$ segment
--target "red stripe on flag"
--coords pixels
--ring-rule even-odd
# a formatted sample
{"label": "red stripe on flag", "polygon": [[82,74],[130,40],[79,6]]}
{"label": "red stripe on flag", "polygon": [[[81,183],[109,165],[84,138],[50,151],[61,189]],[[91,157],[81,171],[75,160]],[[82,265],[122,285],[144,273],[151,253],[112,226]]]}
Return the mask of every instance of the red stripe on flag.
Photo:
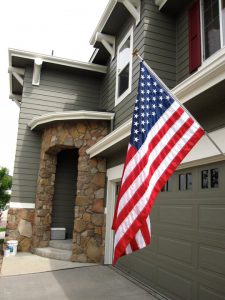
{"label": "red stripe on flag", "polygon": [[115,248],[114,253],[114,257],[113,264],[116,264],[118,258],[124,255],[124,251],[131,240],[133,240],[137,232],[142,226],[146,220],[147,217],[150,213],[155,200],[158,193],[163,187],[170,176],[174,171],[183,159],[201,137],[205,133],[200,127],[191,138],[174,158],[161,176],[158,180],[155,187],[152,192],[150,196],[149,200],[147,204],[134,221],[129,228],[120,239]]}
{"label": "red stripe on flag", "polygon": [[[159,154],[152,163],[148,172],[148,175],[145,180],[135,193],[123,208],[121,212],[117,215],[117,220],[116,227],[117,229],[128,215],[132,209],[143,195],[147,189],[148,187],[149,181],[155,171],[161,163],[164,158],[170,152],[173,147],[177,142],[185,133],[191,126],[193,124],[193,120],[191,119],[187,119],[189,120],[185,123],[183,125],[173,136],[169,142],[164,147]],[[148,158],[150,154],[154,148],[152,144],[152,142],[149,146],[149,150],[143,158],[139,163],[140,168],[142,171],[145,166],[146,166],[148,162]],[[138,173],[136,177],[140,176],[139,175]],[[127,180],[129,181],[130,176]]]}

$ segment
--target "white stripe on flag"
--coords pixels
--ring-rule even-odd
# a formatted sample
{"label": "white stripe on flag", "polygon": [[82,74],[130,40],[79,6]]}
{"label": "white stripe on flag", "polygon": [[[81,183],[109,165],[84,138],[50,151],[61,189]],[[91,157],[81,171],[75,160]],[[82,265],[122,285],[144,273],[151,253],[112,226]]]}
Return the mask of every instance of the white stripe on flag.
{"label": "white stripe on flag", "polygon": [[130,212],[129,214],[120,225],[118,229],[115,234],[115,241],[114,245],[115,247],[126,232],[130,227],[130,226],[136,219],[140,213],[146,205],[150,197],[151,193],[154,189],[154,187],[157,182],[161,176],[168,167],[168,166],[171,162],[177,155],[199,128],[199,126],[195,123],[194,123],[185,134],[185,140],[183,135],[180,139],[174,146],[155,171],[151,178],[149,183],[148,188],[145,193],[139,200]]}

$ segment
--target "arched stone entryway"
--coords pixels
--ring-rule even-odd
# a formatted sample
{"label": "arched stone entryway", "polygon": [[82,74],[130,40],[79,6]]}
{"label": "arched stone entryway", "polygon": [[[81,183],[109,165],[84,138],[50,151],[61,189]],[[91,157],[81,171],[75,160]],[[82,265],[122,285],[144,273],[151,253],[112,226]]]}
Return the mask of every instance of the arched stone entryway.
{"label": "arched stone entryway", "polygon": [[105,221],[104,216],[104,191],[106,171],[105,160],[102,158],[94,158],[90,159],[86,152],[87,149],[105,136],[108,132],[108,125],[106,121],[86,120],[78,120],[76,121],[59,122],[49,125],[43,131],[39,172],[37,185],[36,204],[33,232],[33,247],[48,247],[50,235],[52,207],[57,159],[57,153],[65,149],[70,149],[77,148],[79,156],[77,170],[78,168],[77,183],[77,193],[75,199],[74,225],[73,236],[73,247],[71,261],[94,262],[101,262],[104,252]]}

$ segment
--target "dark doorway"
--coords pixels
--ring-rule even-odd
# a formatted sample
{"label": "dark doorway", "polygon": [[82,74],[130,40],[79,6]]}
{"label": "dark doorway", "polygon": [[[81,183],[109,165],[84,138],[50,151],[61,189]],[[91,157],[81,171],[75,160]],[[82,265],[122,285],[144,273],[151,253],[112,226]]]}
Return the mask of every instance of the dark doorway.
{"label": "dark doorway", "polygon": [[76,192],[77,174],[78,157],[78,153],[77,149],[71,149],[67,150],[63,150],[57,154],[57,163],[55,183],[53,201],[52,223],[52,227],[61,228],[66,228],[66,238],[71,239],[73,235],[74,215],[74,209]]}

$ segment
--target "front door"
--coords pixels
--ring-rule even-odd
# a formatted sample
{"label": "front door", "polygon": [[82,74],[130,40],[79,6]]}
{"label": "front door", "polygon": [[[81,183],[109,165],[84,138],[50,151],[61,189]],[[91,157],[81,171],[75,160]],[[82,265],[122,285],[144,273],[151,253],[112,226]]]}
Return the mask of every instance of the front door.
{"label": "front door", "polygon": [[66,238],[71,239],[73,235],[74,215],[74,210],[76,191],[77,173],[78,153],[77,149],[71,149],[67,150],[63,150],[58,153],[57,159],[57,163],[55,183],[53,202],[52,223],[52,227],[61,228],[66,228]]}

